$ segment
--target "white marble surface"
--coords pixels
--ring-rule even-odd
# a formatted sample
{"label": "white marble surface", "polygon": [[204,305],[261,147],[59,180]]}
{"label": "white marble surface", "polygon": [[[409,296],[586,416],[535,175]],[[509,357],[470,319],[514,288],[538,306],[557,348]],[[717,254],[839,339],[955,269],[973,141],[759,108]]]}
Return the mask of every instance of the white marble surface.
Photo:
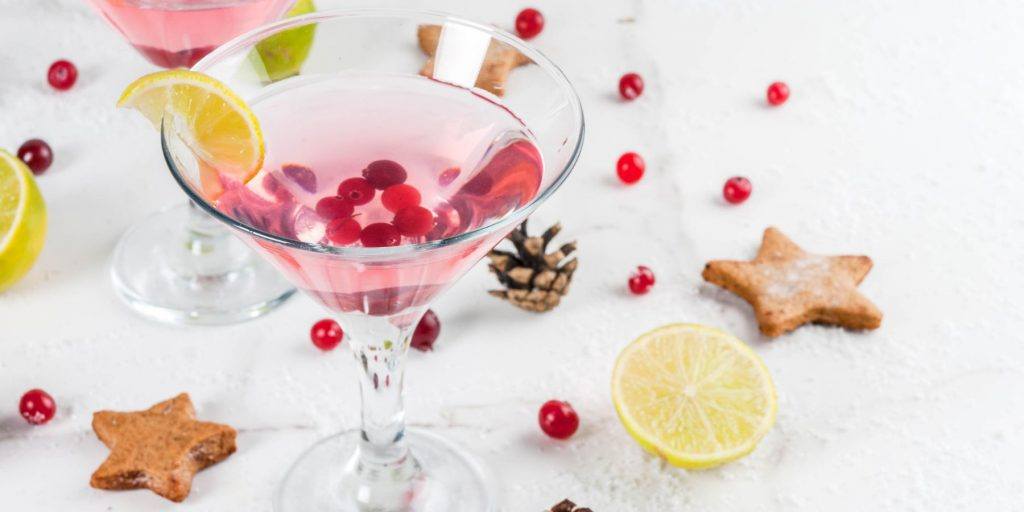
{"label": "white marble surface", "polygon": [[[585,152],[569,184],[534,216],[538,224],[560,220],[580,243],[581,266],[571,295],[554,314],[526,315],[484,295],[494,281],[481,264],[436,304],[444,331],[434,354],[412,353],[408,377],[408,419],[471,447],[498,471],[508,512],[538,511],[567,496],[601,511],[1020,510],[1024,497],[1024,324],[1020,305],[1024,297],[1024,60],[1024,7],[1015,1],[633,1],[577,2],[537,1],[549,24],[535,43],[563,66],[583,97],[589,129]],[[162,164],[155,135],[132,115],[111,108],[122,86],[151,68],[79,0],[0,0],[0,146],[14,149],[25,139],[41,135],[55,147],[56,164],[39,182],[49,206],[50,230],[46,249],[31,275],[0,297],[0,459],[0,510],[269,512],[271,491],[293,458],[321,435],[357,424],[354,372],[345,349],[322,355],[308,344],[307,328],[323,314],[303,297],[261,320],[223,328],[177,328],[148,323],[127,312],[112,294],[106,271],[117,237],[138,217],[182,198]],[[768,362],[780,397],[778,423],[755,452],[740,462],[705,472],[678,471],[641,452],[620,426],[609,400],[609,375],[615,354],[637,334],[673,320],[721,325],[747,340]],[[869,334],[812,326],[771,342],[759,336],[745,303],[701,283],[700,271],[706,259],[751,256],[766,224],[778,225],[811,251],[869,253],[877,265],[861,287],[887,314],[881,329]],[[180,391],[190,391],[203,417],[239,427],[239,453],[199,475],[187,502],[173,506],[147,492],[108,493],[90,489],[87,478],[107,453],[88,428],[93,410],[141,408]],[[548,440],[536,428],[536,407],[552,396],[570,400],[582,415],[582,429],[567,443]],[[449,0],[361,2],[430,7],[508,26],[522,4]],[[61,405],[50,425],[30,429],[17,415],[17,398],[32,386],[46,388]],[[642,183],[625,189],[612,178],[615,158],[629,148],[643,152],[650,167]],[[72,92],[55,94],[43,82],[47,64],[62,56],[76,61],[82,76]],[[718,195],[724,178],[744,173],[754,181],[754,196],[741,207],[726,206]],[[639,262],[652,266],[659,280],[652,293],[639,299],[625,292],[626,273]],[[645,76],[648,90],[639,101],[624,105],[614,96],[618,75],[634,69]],[[763,106],[763,88],[775,78],[788,81],[794,96],[779,110]],[[324,6],[356,2],[317,0]]]}

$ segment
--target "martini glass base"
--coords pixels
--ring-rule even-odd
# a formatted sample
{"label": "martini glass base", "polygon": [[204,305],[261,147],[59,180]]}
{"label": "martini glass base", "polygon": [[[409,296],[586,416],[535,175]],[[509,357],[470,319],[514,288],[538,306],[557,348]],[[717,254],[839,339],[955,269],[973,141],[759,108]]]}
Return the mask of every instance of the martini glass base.
{"label": "martini glass base", "polygon": [[187,229],[196,214],[187,203],[163,210],[146,218],[132,226],[121,238],[115,250],[111,270],[113,286],[120,298],[137,313],[152,320],[166,323],[212,325],[238,322],[258,317],[276,308],[294,293],[295,289],[283,279],[279,272],[261,258],[257,258],[246,245],[216,225],[203,227],[210,230],[198,233]]}
{"label": "martini glass base", "polygon": [[[359,441],[360,434],[358,430],[344,432],[322,440],[306,451],[288,472],[275,497],[274,512],[494,512],[498,510],[496,484],[489,472],[470,454],[440,437],[422,430],[410,429],[405,432],[405,441],[422,470],[400,506],[377,507],[361,505],[346,490],[346,463],[351,460]],[[400,485],[395,491],[400,494],[405,485]]]}

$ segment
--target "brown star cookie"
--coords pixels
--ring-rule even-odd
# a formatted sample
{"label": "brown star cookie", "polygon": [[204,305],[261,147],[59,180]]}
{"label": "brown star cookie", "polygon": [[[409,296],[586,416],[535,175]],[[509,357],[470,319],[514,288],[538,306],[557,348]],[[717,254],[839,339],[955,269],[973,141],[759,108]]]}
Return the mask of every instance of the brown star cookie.
{"label": "brown star cookie", "polygon": [[[508,45],[492,38],[489,45],[477,76],[475,86],[486,90],[498,96],[503,96],[505,91],[505,84],[512,69],[532,62],[527,56]],[[430,57],[420,71],[421,76],[434,77],[435,55],[438,47],[442,40],[442,25],[420,25],[418,29],[419,47]]]}
{"label": "brown star cookie", "polygon": [[807,253],[774,227],[769,227],[764,232],[762,244],[755,259],[751,261],[716,260],[707,263],[702,275],[705,280],[736,293],[753,306],[761,332],[768,337],[776,337],[807,323],[831,324],[853,329],[874,329],[880,326],[882,313],[876,306],[858,292],[856,288],[873,266],[868,256],[821,256]]}
{"label": "brown star cookie", "polygon": [[236,432],[231,426],[197,421],[192,403],[188,395],[184,393],[169,400],[159,403],[144,411],[128,412],[101,411],[94,414],[92,425],[97,436],[111,451],[108,457],[92,475],[90,485],[98,489],[119,490],[147,488],[159,495],[178,503],[188,496],[195,473],[226,458],[236,450]]}

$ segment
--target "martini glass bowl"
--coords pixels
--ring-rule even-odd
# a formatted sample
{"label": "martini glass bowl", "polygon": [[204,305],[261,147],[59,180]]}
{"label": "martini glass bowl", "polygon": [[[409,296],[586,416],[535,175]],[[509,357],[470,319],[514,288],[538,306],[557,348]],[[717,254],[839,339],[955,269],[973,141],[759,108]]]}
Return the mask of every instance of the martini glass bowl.
{"label": "martini glass bowl", "polygon": [[[209,172],[173,119],[165,116],[162,133],[163,154],[174,177],[195,203],[270,261],[288,280],[326,308],[344,328],[356,363],[361,401],[361,426],[317,442],[291,467],[274,498],[277,512],[483,512],[499,510],[496,482],[474,456],[431,432],[405,428],[402,385],[405,360],[414,328],[434,297],[450,286],[553,193],[568,176],[580,153],[584,130],[582,107],[568,79],[547,57],[505,31],[438,13],[371,9],[315,13],[275,23],[236,38],[200,61],[193,69],[219,79],[249,103],[260,122],[267,149],[264,169],[246,184],[219,183],[211,200]],[[416,201],[431,211],[430,231],[414,230],[386,243],[365,235],[377,226],[378,234],[403,224],[385,198],[396,180],[351,195],[346,183],[380,182],[373,165],[393,170],[396,163],[406,171],[399,180],[419,191]],[[317,33],[301,73],[283,80],[273,79],[255,46],[273,36],[313,25]],[[520,63],[504,86],[492,80],[496,57],[514,50]],[[337,193],[357,206],[336,218],[319,204]],[[363,228],[358,241],[331,226],[354,219]],[[431,62],[417,44],[430,38]]]}
{"label": "martini glass bowl", "polygon": [[[294,288],[271,267],[192,202],[165,209],[140,220],[123,235],[114,251],[111,274],[115,292],[135,311],[150,319],[169,323],[222,324],[251,319],[271,311],[294,293]],[[229,39],[281,17],[296,0],[91,0],[92,6],[150,62],[163,68],[189,67]]]}

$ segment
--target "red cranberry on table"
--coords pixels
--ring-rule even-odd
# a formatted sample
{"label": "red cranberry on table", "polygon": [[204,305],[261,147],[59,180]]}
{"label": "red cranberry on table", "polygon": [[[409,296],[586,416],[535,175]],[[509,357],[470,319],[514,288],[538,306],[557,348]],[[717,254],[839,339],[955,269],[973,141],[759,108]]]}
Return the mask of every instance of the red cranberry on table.
{"label": "red cranberry on table", "polygon": [[29,423],[35,425],[41,425],[50,421],[54,416],[56,412],[56,406],[52,397],[47,393],[40,389],[32,389],[24,394],[20,400],[19,407],[19,411],[22,417]]}
{"label": "red cranberry on table", "polygon": [[35,175],[39,175],[46,171],[52,165],[53,159],[53,154],[49,145],[44,141],[40,139],[30,139],[22,144],[17,151],[17,155],[30,169]]}
{"label": "red cranberry on table", "polygon": [[790,92],[788,85],[783,82],[774,82],[767,88],[766,95],[768,103],[773,106],[778,106],[784,103],[788,99]]}
{"label": "red cranberry on table", "polygon": [[628,281],[628,285],[631,292],[636,295],[646,294],[655,283],[655,277],[651,269],[645,266],[638,266],[635,272],[630,277]]}
{"label": "red cranberry on table", "polygon": [[431,351],[439,335],[440,331],[440,323],[436,314],[432,310],[428,310],[417,325],[412,337],[411,344],[412,348],[422,351]]}
{"label": "red cranberry on table", "polygon": [[578,428],[579,424],[579,418],[576,412],[568,402],[556,400],[550,400],[542,405],[539,411],[538,421],[542,430],[549,436],[556,439],[566,439],[572,436]]}
{"label": "red cranberry on table", "polygon": [[526,39],[531,39],[539,34],[543,30],[545,21],[541,12],[533,8],[529,8],[521,10],[516,18],[515,25],[516,31],[521,38]]}
{"label": "red cranberry on table", "polygon": [[641,76],[636,73],[627,73],[620,78],[619,85],[619,91],[621,96],[626,100],[633,100],[640,96],[644,89],[644,82]]}
{"label": "red cranberry on table", "polygon": [[643,159],[638,153],[632,152],[628,152],[621,155],[617,162],[616,171],[619,178],[624,184],[633,184],[641,179],[645,170],[645,163]]}
{"label": "red cranberry on table", "polygon": [[69,61],[61,59],[52,63],[48,70],[47,79],[49,84],[55,89],[62,91],[70,89],[75,83],[78,75],[76,66]]}
{"label": "red cranberry on table", "polygon": [[747,178],[738,176],[728,179],[723,187],[723,196],[726,201],[732,204],[739,204],[745,201],[751,195],[752,189],[752,184]]}
{"label": "red cranberry on table", "polygon": [[342,329],[338,323],[331,319],[322,319],[314,324],[310,332],[310,337],[313,344],[322,351],[329,351],[334,349],[342,342],[344,334]]}

